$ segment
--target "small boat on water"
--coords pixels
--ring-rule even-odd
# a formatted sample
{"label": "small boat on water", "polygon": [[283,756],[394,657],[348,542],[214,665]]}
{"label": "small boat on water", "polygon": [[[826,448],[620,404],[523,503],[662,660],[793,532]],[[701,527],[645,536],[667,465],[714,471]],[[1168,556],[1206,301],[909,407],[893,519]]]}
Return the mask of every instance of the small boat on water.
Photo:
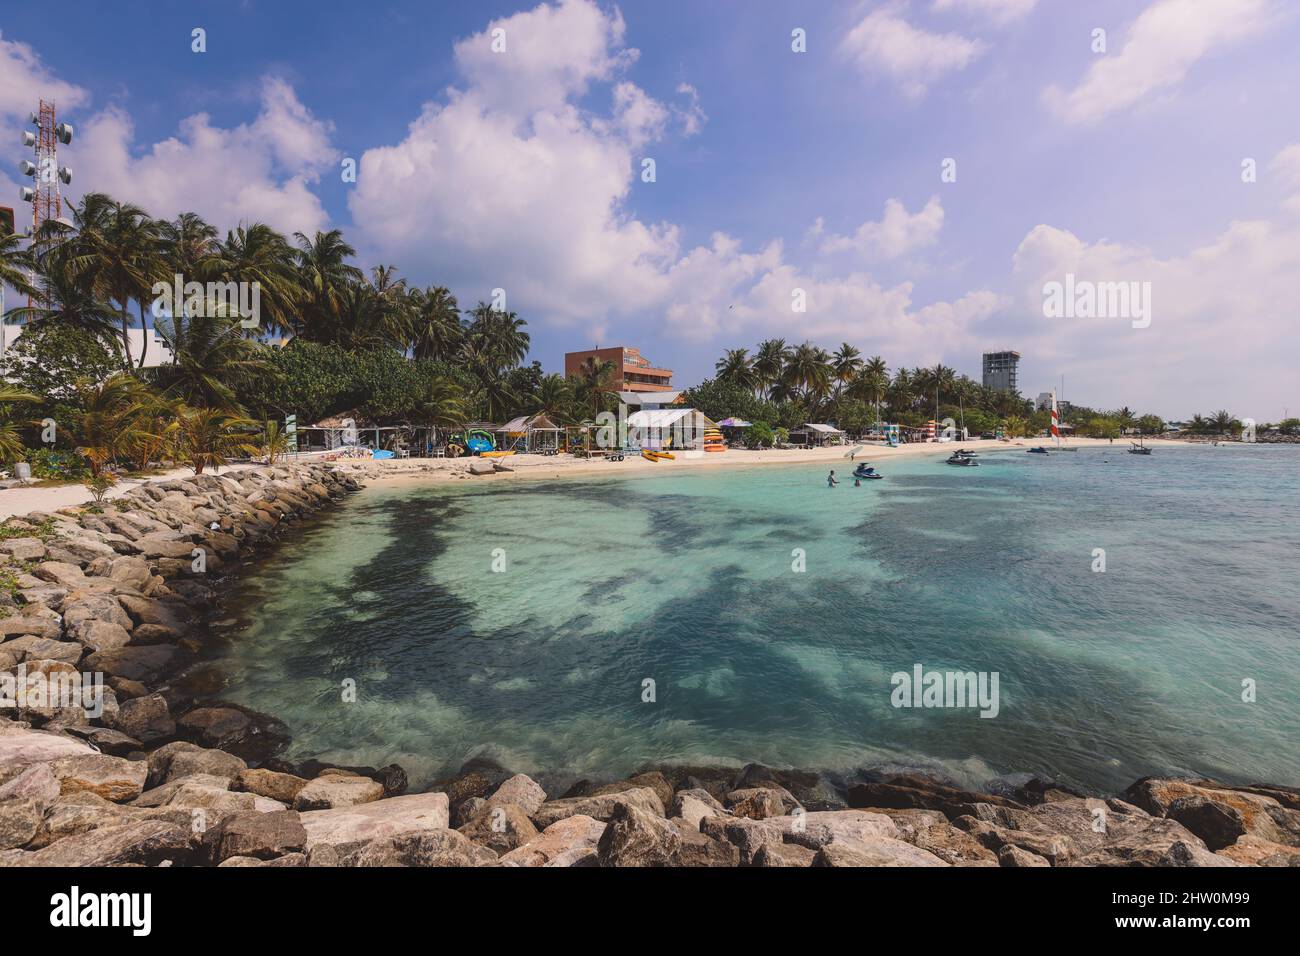
{"label": "small boat on water", "polygon": [[1039,446],[1027,449],[1027,453],[1034,454],[1038,454],[1047,455],[1048,451],[1045,447]]}
{"label": "small boat on water", "polygon": [[1128,451],[1131,454],[1146,455],[1151,455],[1152,449],[1146,446],[1140,437],[1138,442],[1131,442]]}

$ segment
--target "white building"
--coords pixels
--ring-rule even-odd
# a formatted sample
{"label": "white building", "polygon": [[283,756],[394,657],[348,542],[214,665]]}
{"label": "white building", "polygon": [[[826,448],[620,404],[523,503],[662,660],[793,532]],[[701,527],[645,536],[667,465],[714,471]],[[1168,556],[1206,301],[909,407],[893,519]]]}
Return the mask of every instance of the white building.
{"label": "white building", "polygon": [[[147,352],[145,356],[144,367],[153,367],[172,363],[174,358],[170,350],[153,328],[146,331],[149,337]],[[0,342],[0,359],[6,358],[11,348],[23,331],[23,326],[15,323],[5,322],[3,326],[3,336]],[[128,329],[128,349],[132,366],[138,366],[143,345],[145,332],[138,328]]]}

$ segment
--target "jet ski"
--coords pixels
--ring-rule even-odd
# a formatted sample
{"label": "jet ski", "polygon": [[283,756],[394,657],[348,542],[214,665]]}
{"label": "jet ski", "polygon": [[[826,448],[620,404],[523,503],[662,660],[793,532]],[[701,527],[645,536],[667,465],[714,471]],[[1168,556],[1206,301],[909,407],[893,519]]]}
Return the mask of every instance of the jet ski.
{"label": "jet ski", "polygon": [[883,477],[875,471],[874,467],[869,467],[864,464],[859,464],[852,474],[853,478],[864,479],[879,479]]}
{"label": "jet ski", "polygon": [[964,466],[977,466],[980,464],[972,458],[963,456],[959,454],[954,454],[946,460],[946,464]]}
{"label": "jet ski", "polygon": [[1036,454],[1041,454],[1045,455],[1048,454],[1047,449],[1041,446],[1037,446],[1027,450],[1027,453]]}

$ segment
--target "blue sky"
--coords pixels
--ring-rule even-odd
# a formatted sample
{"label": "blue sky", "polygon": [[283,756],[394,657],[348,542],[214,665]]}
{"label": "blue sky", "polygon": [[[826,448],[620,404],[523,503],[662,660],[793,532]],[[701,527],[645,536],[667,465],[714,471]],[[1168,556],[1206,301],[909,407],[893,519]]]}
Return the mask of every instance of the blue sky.
{"label": "blue sky", "polygon": [[[467,306],[500,286],[534,333],[534,356],[557,371],[565,349],[594,345],[637,344],[687,385],[709,374],[720,351],[776,335],[833,348],[845,340],[898,366],[942,362],[977,376],[982,349],[1012,347],[1022,352],[1022,390],[1032,396],[1065,375],[1068,397],[1091,404],[1125,404],[1175,417],[1222,408],[1268,421],[1298,407],[1294,319],[1300,288],[1300,137],[1294,106],[1300,13],[1279,0],[913,0],[882,3],[770,2],[344,3],[256,0],[167,4],[70,0],[53,32],[35,6],[7,4],[0,20],[0,195],[15,195],[18,127],[40,93],[57,98],[79,134],[64,160],[77,172],[71,195],[98,188],[167,216],[192,208],[222,227],[261,218],[285,230],[342,227],[365,264],[393,262],[414,282],[449,284]],[[1070,273],[1097,281],[1152,282],[1151,326],[1135,330],[1123,317],[1065,321],[1042,315],[1042,284]],[[341,182],[340,160],[360,162],[359,182]],[[191,52],[192,28],[206,29],[207,53]],[[640,181],[643,158],[655,159],[657,182]],[[807,53],[791,51],[792,29],[806,31]],[[943,159],[956,159],[956,182],[940,181]],[[1242,183],[1242,160],[1255,160],[1258,181]],[[505,29],[506,50],[491,51],[491,29]],[[1092,50],[1094,28],[1106,30],[1106,52]],[[792,291],[803,290],[808,310],[792,311]]]}

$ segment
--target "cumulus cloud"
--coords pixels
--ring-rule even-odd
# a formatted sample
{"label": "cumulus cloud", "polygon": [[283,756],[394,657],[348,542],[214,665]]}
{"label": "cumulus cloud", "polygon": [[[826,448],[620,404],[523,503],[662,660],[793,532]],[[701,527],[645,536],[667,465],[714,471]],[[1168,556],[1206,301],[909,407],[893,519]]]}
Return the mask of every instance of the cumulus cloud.
{"label": "cumulus cloud", "polygon": [[[624,77],[623,21],[592,3],[572,0],[494,21],[487,31],[455,45],[464,80],[440,102],[427,103],[400,142],[366,151],[350,207],[366,251],[413,271],[439,275],[469,304],[498,287],[506,290],[507,304],[537,320],[578,327],[593,338],[603,338],[613,323],[654,317],[676,336],[692,340],[771,329],[790,336],[792,290],[805,288],[809,311],[795,315],[793,326],[806,335],[899,336],[920,324],[943,332],[970,318],[968,311],[915,313],[911,308],[911,284],[883,287],[862,270],[831,278],[821,268],[804,271],[787,260],[780,239],[752,249],[722,232],[703,245],[686,248],[676,224],[643,222],[628,212],[636,188],[656,188],[640,182],[642,146],[672,132],[697,133],[705,120],[696,90],[687,83],[676,88],[687,107],[665,106]],[[883,218],[840,240],[845,249],[875,258],[895,257],[933,242],[944,216],[937,198],[912,215],[897,201],[887,204]],[[508,49],[569,42],[575,52],[558,60],[539,56],[501,76],[491,72],[490,45],[492,29],[504,29]],[[609,112],[594,115],[577,104],[601,102],[598,84],[610,84]],[[501,92],[525,82],[533,90],[524,106]]]}
{"label": "cumulus cloud", "polygon": [[[1261,221],[1232,222],[1218,237],[1181,255],[1161,256],[1144,247],[1101,240],[1092,243],[1056,226],[1038,225],[1025,236],[1013,256],[1014,307],[1023,318],[1016,333],[1022,348],[1032,348],[1040,364],[1070,369],[1073,377],[1087,380],[1094,395],[1124,395],[1127,402],[1171,414],[1188,414],[1199,409],[1162,407],[1171,395],[1213,394],[1242,405],[1230,410],[1262,421],[1280,418],[1281,409],[1273,407],[1281,382],[1294,381],[1294,356],[1277,346],[1293,337],[1293,304],[1300,296],[1300,227]],[[1071,272],[1077,282],[1151,282],[1150,326],[1135,329],[1127,318],[1051,319],[1043,317],[1043,283],[1061,281]]]}
{"label": "cumulus cloud", "polygon": [[996,25],[1003,25],[1028,15],[1036,7],[1037,0],[933,0],[932,9],[936,12],[958,11],[980,16]]}
{"label": "cumulus cloud", "polygon": [[613,78],[638,58],[638,50],[624,47],[625,22],[616,7],[607,15],[588,0],[563,0],[555,5],[544,3],[534,9],[491,21],[486,29],[454,44],[455,63],[483,107],[487,110],[525,117],[539,110],[548,110],[586,92],[591,83]]}
{"label": "cumulus cloud", "polygon": [[[886,202],[882,220],[864,222],[851,236],[829,235],[822,242],[821,251],[828,254],[849,251],[856,253],[869,260],[893,259],[934,244],[937,240],[944,221],[944,212],[938,196],[932,196],[923,208],[914,214],[908,212],[900,200],[891,198]],[[816,227],[819,233],[823,225],[819,219]]]}
{"label": "cumulus cloud", "polygon": [[1090,123],[1176,88],[1196,63],[1216,51],[1262,32],[1272,19],[1275,9],[1273,0],[1156,0],[1138,16],[1128,29],[1123,48],[1116,54],[1099,57],[1091,66],[1080,84],[1068,92],[1052,85],[1043,93],[1047,105],[1068,123]]}
{"label": "cumulus cloud", "polygon": [[155,216],[166,217],[193,210],[223,230],[246,220],[262,220],[281,230],[310,232],[324,227],[329,219],[310,186],[339,156],[330,144],[331,124],[313,117],[286,82],[270,77],[262,83],[260,112],[252,122],[228,129],[212,125],[208,115],[200,112],[181,121],[178,135],[155,143],[139,154],[131,117],[121,108],[110,107],[87,120],[73,147],[79,159],[78,181],[83,190],[96,190],[142,206]]}
{"label": "cumulus cloud", "polygon": [[840,51],[862,72],[868,75],[883,74],[898,82],[905,95],[915,98],[923,95],[927,88],[947,74],[964,68],[981,54],[984,48],[982,42],[951,33],[939,34],[916,27],[888,8],[880,8],[869,14],[851,29],[840,45]]}

